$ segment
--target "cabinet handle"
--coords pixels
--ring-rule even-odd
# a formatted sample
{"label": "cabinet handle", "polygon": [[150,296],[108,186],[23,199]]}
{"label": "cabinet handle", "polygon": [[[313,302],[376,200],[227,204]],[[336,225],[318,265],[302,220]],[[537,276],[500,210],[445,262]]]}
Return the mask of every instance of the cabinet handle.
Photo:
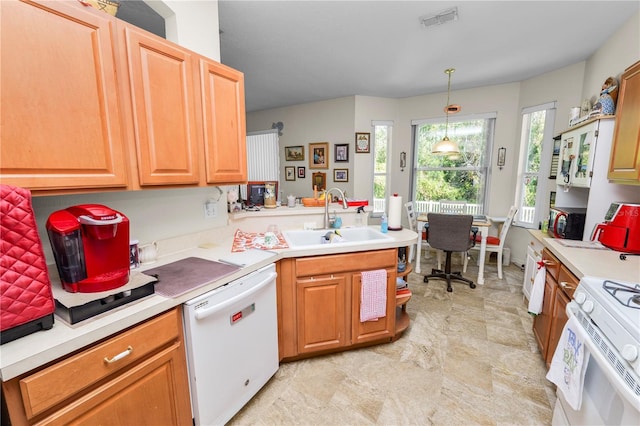
{"label": "cabinet handle", "polygon": [[561,287],[565,289],[572,290],[576,288],[572,286],[567,282],[561,280],[560,285]]}
{"label": "cabinet handle", "polygon": [[551,260],[543,259],[543,261],[541,261],[545,264],[544,265],[552,266],[556,266],[556,263],[555,262]]}
{"label": "cabinet handle", "polygon": [[118,361],[126,357],[132,353],[133,352],[133,348],[131,346],[127,346],[129,347],[124,351],[116,355],[110,359],[108,357],[104,357],[104,361],[106,364],[110,364]]}

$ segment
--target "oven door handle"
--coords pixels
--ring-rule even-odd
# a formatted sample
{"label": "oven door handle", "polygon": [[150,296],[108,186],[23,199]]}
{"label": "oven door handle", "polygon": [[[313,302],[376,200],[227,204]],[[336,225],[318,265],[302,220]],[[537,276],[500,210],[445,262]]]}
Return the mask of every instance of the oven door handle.
{"label": "oven door handle", "polygon": [[218,312],[242,299],[247,298],[256,293],[275,279],[278,273],[272,272],[265,276],[265,278],[248,290],[234,296],[223,302],[215,305],[208,309],[203,309],[195,311],[195,317],[197,320],[201,320]]}
{"label": "oven door handle", "polygon": [[[639,381],[638,375],[628,367],[624,367],[627,363],[623,360],[614,347],[604,335],[589,320],[589,324],[592,332],[597,334],[601,340],[600,344],[595,344],[589,333],[585,328],[579,316],[577,320],[580,325],[580,329],[579,334],[590,354],[590,358],[589,362],[596,362],[603,373],[621,396],[637,409],[640,404],[640,399],[631,388],[631,384],[623,379],[620,374],[627,375],[631,378],[635,378],[635,386],[637,386]],[[573,317],[577,316],[576,312],[580,309],[575,301],[572,301],[566,305],[566,312],[569,317]],[[617,366],[622,366],[625,371],[621,372],[612,365],[613,361]],[[616,358],[610,362],[611,357]],[[606,351],[606,357],[602,351]],[[606,349],[601,348],[604,345]]]}

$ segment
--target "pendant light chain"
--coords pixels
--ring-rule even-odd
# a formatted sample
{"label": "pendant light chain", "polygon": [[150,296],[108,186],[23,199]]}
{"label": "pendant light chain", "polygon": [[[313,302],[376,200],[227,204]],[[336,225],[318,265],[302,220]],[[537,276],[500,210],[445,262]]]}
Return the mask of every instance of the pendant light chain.
{"label": "pendant light chain", "polygon": [[450,68],[445,70],[445,73],[448,74],[448,80],[447,99],[447,103],[445,108],[446,112],[446,121],[445,134],[445,138],[448,138],[448,122],[449,112],[448,108],[450,104],[450,93],[451,79],[451,75],[455,70],[454,68]]}

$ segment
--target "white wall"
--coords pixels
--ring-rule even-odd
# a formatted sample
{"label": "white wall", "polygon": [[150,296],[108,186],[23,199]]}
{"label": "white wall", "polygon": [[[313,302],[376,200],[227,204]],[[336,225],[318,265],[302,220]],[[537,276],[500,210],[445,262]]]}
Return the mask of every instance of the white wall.
{"label": "white wall", "polygon": [[[355,97],[345,97],[325,101],[261,111],[247,114],[247,132],[270,129],[273,123],[283,121],[284,128],[279,139],[281,158],[280,163],[281,189],[285,197],[290,194],[300,197],[313,197],[312,172],[321,172],[326,173],[327,188],[337,187],[342,190],[346,190],[348,198],[357,198],[363,196],[354,191],[354,183],[359,177],[355,175],[353,166],[355,153],[353,143],[355,136],[354,122]],[[308,143],[325,142],[329,143],[330,160],[328,169],[309,169],[309,160]],[[286,146],[305,146],[305,161],[286,161],[284,151]],[[334,144],[350,144],[349,163],[334,163]],[[306,167],[306,176],[303,180],[296,177],[295,181],[284,181],[286,166],[300,167]],[[333,172],[335,168],[349,168],[348,183],[341,182],[337,183],[333,181]]]}
{"label": "white wall", "polygon": [[[404,144],[400,144],[400,139],[396,136],[399,125],[399,100],[393,99],[364,96],[355,96],[355,132],[371,132],[373,142],[373,134],[372,121],[394,121],[394,126],[392,132],[392,145],[399,147],[391,152],[391,168],[392,174],[399,165],[399,157],[394,154],[403,151]],[[353,156],[353,167],[356,172],[354,182],[354,192],[359,198],[373,200],[373,184],[371,179],[362,179],[361,176],[373,176],[373,153],[360,153]],[[392,177],[392,182],[397,182],[396,187],[401,188],[408,187],[408,168],[403,175],[407,179],[402,180],[402,176],[398,177]],[[410,165],[410,150],[405,150],[408,156],[406,164]],[[351,141],[355,144],[355,133]]]}
{"label": "white wall", "polygon": [[219,24],[218,15],[218,0],[144,0],[147,4],[165,19],[166,39],[215,60],[220,62]]}

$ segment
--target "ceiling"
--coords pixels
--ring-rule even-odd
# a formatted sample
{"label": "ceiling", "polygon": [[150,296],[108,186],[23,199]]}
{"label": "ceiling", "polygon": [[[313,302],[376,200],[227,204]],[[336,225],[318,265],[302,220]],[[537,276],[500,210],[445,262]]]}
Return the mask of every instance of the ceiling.
{"label": "ceiling", "polygon": [[[587,59],[619,28],[640,9],[639,1],[429,1],[269,1],[218,0],[219,14],[221,62],[245,73],[246,108],[248,112],[354,95],[401,98],[447,91],[447,77],[443,70],[453,67],[452,90],[521,81]],[[437,13],[454,6],[458,8],[458,20],[428,28],[421,27],[419,17]]]}

